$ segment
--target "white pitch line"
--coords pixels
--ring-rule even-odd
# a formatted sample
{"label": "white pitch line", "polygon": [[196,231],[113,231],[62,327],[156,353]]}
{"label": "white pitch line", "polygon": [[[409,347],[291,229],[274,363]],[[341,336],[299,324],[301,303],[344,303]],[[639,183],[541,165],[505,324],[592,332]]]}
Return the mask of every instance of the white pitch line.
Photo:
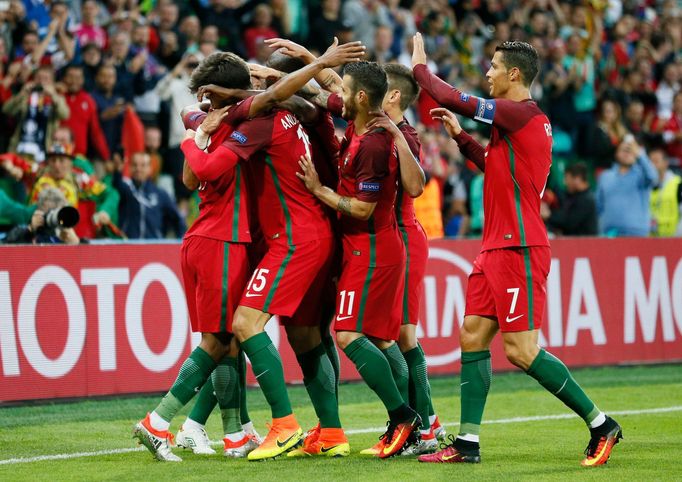
{"label": "white pitch line", "polygon": [[[124,448],[87,452],[68,453],[38,456],[34,457],[16,458],[0,460],[0,465],[6,465],[37,462],[44,461],[59,460],[80,458],[129,453],[147,450],[143,447],[135,447],[133,448]],[[508,418],[484,421],[483,424],[508,424],[552,420],[576,418],[576,414],[559,414]],[[633,410],[610,411],[609,415],[632,415],[665,413],[682,411],[682,406],[672,406],[667,407]],[[355,429],[346,430],[346,434],[350,435],[380,432],[386,429],[384,427],[373,427],[375,428]],[[455,426],[460,425],[457,423],[444,423],[445,426]],[[212,442],[212,445],[222,445],[222,441],[218,442]]]}

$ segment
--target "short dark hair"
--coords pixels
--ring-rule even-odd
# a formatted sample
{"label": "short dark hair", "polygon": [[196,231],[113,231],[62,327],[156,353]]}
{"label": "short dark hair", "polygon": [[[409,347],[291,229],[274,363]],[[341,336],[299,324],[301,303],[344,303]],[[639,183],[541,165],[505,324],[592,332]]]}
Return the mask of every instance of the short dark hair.
{"label": "short dark hair", "polygon": [[250,74],[248,66],[245,61],[238,56],[230,52],[216,52],[203,59],[197,68],[192,72],[188,87],[192,93],[196,93],[200,87],[210,84],[214,84],[222,87],[236,89],[249,89],[251,86]]}
{"label": "short dark hair", "polygon": [[412,70],[403,65],[393,63],[382,66],[387,75],[388,85],[388,90],[398,89],[401,94],[400,109],[404,111],[415,101],[419,94],[420,90],[419,85],[412,74]]}
{"label": "short dark hair", "polygon": [[565,169],[565,173],[570,175],[574,177],[577,177],[581,179],[586,182],[588,181],[588,168],[586,164],[582,162],[578,162],[569,166]]}
{"label": "short dark hair", "polygon": [[388,82],[386,73],[377,62],[360,61],[347,64],[344,68],[343,75],[349,75],[353,80],[353,91],[356,93],[361,90],[365,91],[368,97],[370,109],[377,109],[381,108],[384,97],[388,89]]}
{"label": "short dark hair", "polygon": [[273,52],[267,60],[266,65],[267,67],[286,73],[291,73],[302,68],[306,65],[302,60],[283,53],[281,49]]}
{"label": "short dark hair", "polygon": [[519,41],[506,41],[496,47],[495,51],[502,51],[504,65],[509,69],[516,67],[521,73],[523,84],[528,87],[530,86],[537,75],[539,70],[539,58],[536,49],[531,45],[525,42]]}

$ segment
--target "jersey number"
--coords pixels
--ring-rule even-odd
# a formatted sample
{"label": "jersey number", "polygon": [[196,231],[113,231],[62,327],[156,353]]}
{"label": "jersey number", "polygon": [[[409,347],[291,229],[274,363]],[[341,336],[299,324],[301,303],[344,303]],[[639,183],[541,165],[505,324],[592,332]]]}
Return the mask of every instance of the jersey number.
{"label": "jersey number", "polygon": [[[344,290],[339,293],[340,297],[339,310],[337,320],[340,320],[352,317],[354,300],[355,295],[355,291],[348,291]],[[346,306],[346,300],[348,300],[348,306]]]}
{"label": "jersey number", "polygon": [[311,151],[309,138],[307,134],[301,125],[299,124],[297,131],[298,138],[302,140],[305,147],[306,155],[307,157],[311,158]]}
{"label": "jersey number", "polygon": [[261,292],[265,287],[267,281],[265,277],[269,272],[269,269],[262,268],[256,270],[252,276],[249,282],[247,291]]}
{"label": "jersey number", "polygon": [[518,298],[518,293],[519,295],[520,288],[516,287],[518,288],[510,288],[505,291],[508,293],[512,293],[512,300],[510,309],[509,314],[514,314]]}

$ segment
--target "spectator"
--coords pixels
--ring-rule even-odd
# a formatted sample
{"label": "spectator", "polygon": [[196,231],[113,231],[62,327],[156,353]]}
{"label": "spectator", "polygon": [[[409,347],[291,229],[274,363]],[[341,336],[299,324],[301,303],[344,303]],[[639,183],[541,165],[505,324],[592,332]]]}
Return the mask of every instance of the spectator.
{"label": "spectator", "polygon": [[469,230],[469,222],[467,208],[467,192],[465,184],[462,177],[463,166],[458,163],[452,163],[449,176],[446,178],[443,191],[443,204],[444,208],[443,212],[444,236],[461,237]]}
{"label": "spectator", "polygon": [[117,71],[114,66],[108,64],[104,64],[99,67],[95,80],[96,84],[96,90],[91,94],[96,104],[99,117],[100,124],[104,133],[110,151],[116,147],[121,145],[121,136],[123,117],[126,107],[126,102],[123,96],[115,94],[115,87],[117,83]]}
{"label": "spectator", "polygon": [[670,63],[665,66],[662,79],[655,91],[657,100],[657,114],[659,118],[666,119],[670,118],[672,114],[673,104],[673,99],[676,93],[680,91],[680,83],[679,66],[674,63]]}
{"label": "spectator", "polygon": [[[193,15],[190,15],[183,18],[180,22],[178,28],[179,33],[183,36],[186,46],[186,52],[191,53],[195,53],[198,51],[201,34],[201,25],[197,16]],[[169,68],[175,67],[173,66]]]}
{"label": "spectator", "polygon": [[95,78],[102,61],[102,50],[95,44],[88,44],[83,47],[81,54],[84,79],[84,89],[89,93],[95,92],[96,87]]}
{"label": "spectator", "polygon": [[567,191],[560,196],[560,204],[558,209],[549,212],[545,203],[543,203],[542,214],[550,231],[559,234],[570,236],[596,236],[598,232],[598,222],[596,202],[594,196],[590,190],[588,179],[588,169],[586,164],[578,162],[565,169],[564,182]]}
{"label": "spectator", "polygon": [[340,10],[341,0],[322,0],[319,13],[313,14],[310,30],[309,42],[311,50],[321,53],[325,52],[328,46],[333,42],[333,38],[343,25],[341,21]]}
{"label": "spectator", "polygon": [[647,236],[650,231],[651,222],[650,209],[650,197],[651,191],[658,179],[658,174],[648,157],[644,149],[639,147],[631,134],[621,142],[616,151],[614,165],[602,174],[598,181],[597,196],[597,203],[600,220],[600,229],[602,233],[611,236]]}
{"label": "spectator", "polygon": [[599,170],[608,168],[613,160],[616,148],[620,143],[628,132],[622,121],[620,106],[615,101],[608,99],[604,99],[601,103],[599,110],[599,115],[596,127],[593,132],[589,147],[595,167]]}
{"label": "spectator", "polygon": [[344,24],[352,27],[354,34],[354,40],[360,40],[366,47],[368,52],[371,52],[374,48],[375,31],[379,25],[391,27],[391,24],[387,8],[378,0],[349,0],[343,4],[342,11],[342,21]]}
{"label": "spectator", "polygon": [[670,118],[666,120],[658,118],[653,122],[652,131],[661,133],[665,146],[667,154],[672,158],[670,160],[672,165],[678,168],[682,166],[682,92],[678,92],[674,97],[673,104],[673,109]]}
{"label": "spectator", "polygon": [[391,49],[393,44],[393,31],[391,27],[385,26],[380,26],[376,28],[374,47],[373,51],[369,52],[369,60],[380,64],[389,63],[396,61],[396,57]]}
{"label": "spectator", "polygon": [[46,216],[50,211],[68,206],[68,204],[62,192],[58,188],[50,187],[43,190],[37,198],[36,208],[31,217],[28,225],[24,224],[17,226],[8,232],[4,243],[13,244],[67,244],[72,245],[79,244],[80,240],[73,228],[67,228],[51,227],[46,224]]}
{"label": "spectator", "polygon": [[263,41],[271,38],[275,38],[279,36],[278,32],[272,28],[272,9],[267,4],[260,4],[255,8],[253,18],[253,25],[245,30],[243,40],[246,51],[249,58],[255,58],[257,54],[257,48]]}
{"label": "spectator", "polygon": [[74,157],[68,145],[53,143],[48,150],[45,170],[41,177],[35,182],[31,196],[31,201],[35,203],[43,190],[50,188],[56,188],[63,194],[67,204],[80,210],[80,201],[94,201],[97,210],[90,219],[83,219],[77,228],[89,233],[95,231],[94,227],[108,226],[116,216],[119,199],[118,194],[113,190],[84,172],[73,168],[73,161]]}
{"label": "spectator", "polygon": [[74,154],[79,154],[88,157],[90,147],[102,159],[107,161],[110,157],[110,151],[99,121],[98,109],[94,99],[83,89],[84,81],[83,68],[78,65],[71,65],[66,68],[62,81],[65,89],[65,97],[70,113],[69,118],[62,121],[62,125],[69,127],[74,136]]}
{"label": "spectator", "polygon": [[100,26],[99,22],[100,4],[95,0],[85,0],[82,5],[82,14],[81,23],[74,28],[75,35],[81,47],[90,44],[94,44],[100,49],[106,48],[107,40],[107,34],[105,29]]}
{"label": "spectator", "polygon": [[122,162],[118,165],[113,177],[113,184],[120,194],[121,202],[119,211],[122,229],[130,239],[162,239],[172,230],[176,237],[181,237],[185,230],[185,224],[177,208],[166,192],[155,185],[151,180],[151,169],[150,158],[147,153],[135,153],[131,160],[131,179],[124,179],[121,174]]}
{"label": "spectator", "polygon": [[658,147],[653,149],[649,153],[651,161],[658,172],[658,182],[651,195],[652,235],[658,237],[666,237],[678,235],[682,235],[682,225],[681,221],[682,213],[682,178],[670,170],[668,157],[662,148]]}
{"label": "spectator", "polygon": [[46,141],[51,138],[53,131],[58,125],[59,121],[67,119],[71,113],[63,96],[56,92],[53,69],[49,66],[42,66],[37,70],[33,81],[25,83],[20,92],[8,100],[3,106],[3,112],[14,117],[17,121],[17,126],[8,146],[11,151],[30,158],[39,163],[44,162]]}

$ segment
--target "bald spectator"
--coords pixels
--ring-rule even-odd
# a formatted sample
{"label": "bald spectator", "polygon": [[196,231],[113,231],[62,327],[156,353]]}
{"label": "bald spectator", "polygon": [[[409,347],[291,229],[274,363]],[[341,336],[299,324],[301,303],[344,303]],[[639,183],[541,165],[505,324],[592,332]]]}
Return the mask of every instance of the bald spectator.
{"label": "bald spectator", "polygon": [[596,203],[594,196],[590,190],[587,165],[579,162],[566,168],[564,176],[565,193],[560,193],[559,208],[550,212],[544,207],[541,212],[549,230],[554,233],[569,236],[596,236],[598,232],[598,223]]}

